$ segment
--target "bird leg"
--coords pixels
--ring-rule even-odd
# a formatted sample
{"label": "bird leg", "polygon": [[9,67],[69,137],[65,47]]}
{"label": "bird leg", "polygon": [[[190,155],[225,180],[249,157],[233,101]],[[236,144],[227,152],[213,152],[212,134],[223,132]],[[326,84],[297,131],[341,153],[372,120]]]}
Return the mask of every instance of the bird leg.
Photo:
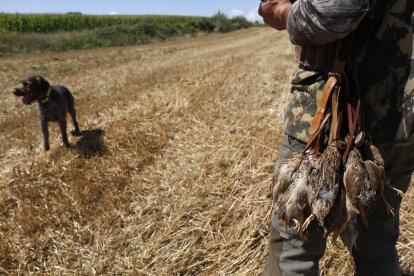
{"label": "bird leg", "polygon": [[296,219],[292,218],[292,222],[293,221],[295,225],[294,228],[298,231],[299,235],[303,241],[308,241],[308,237],[307,236],[304,232],[303,228],[302,230],[302,225],[300,221]]}
{"label": "bird leg", "polygon": [[315,214],[311,214],[304,222],[301,228],[303,232],[306,231],[306,230],[309,226],[312,221],[316,218]]}
{"label": "bird leg", "polygon": [[397,194],[398,195],[402,198],[404,198],[405,197],[404,192],[403,192],[400,190],[394,187],[390,184],[387,181],[385,184],[385,187],[395,191]]}
{"label": "bird leg", "polygon": [[299,232],[301,232],[301,227],[302,227],[300,222],[296,219],[292,218],[292,222],[293,221],[295,225],[294,228]]}
{"label": "bird leg", "polygon": [[394,210],[394,209],[387,201],[384,196],[383,194],[382,196],[382,200],[385,206],[387,212],[393,216],[395,215]]}

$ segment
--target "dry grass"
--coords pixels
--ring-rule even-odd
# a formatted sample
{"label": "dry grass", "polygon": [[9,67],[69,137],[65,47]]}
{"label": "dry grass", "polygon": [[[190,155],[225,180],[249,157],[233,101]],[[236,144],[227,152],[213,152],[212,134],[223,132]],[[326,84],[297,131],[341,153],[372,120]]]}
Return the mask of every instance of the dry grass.
{"label": "dry grass", "polygon": [[[281,133],[281,116],[288,97],[289,81],[295,67],[292,59],[293,51],[284,33],[277,33],[269,29],[251,29],[231,33],[136,47],[130,47],[4,58],[0,65],[0,141],[2,148],[0,155],[0,273],[94,274],[115,273],[149,275],[258,275],[266,257],[268,227],[263,221],[270,204],[266,196]],[[60,145],[57,127],[52,128],[50,153],[43,153],[35,108],[20,106],[9,92],[19,79],[30,73],[41,73],[53,83],[63,83],[74,91],[81,128],[85,131],[82,139],[70,137],[74,148],[67,150]],[[411,201],[412,191],[405,198],[401,218],[401,237],[399,245],[402,265],[407,271],[414,271],[414,238],[413,209],[406,203]],[[330,246],[322,262],[322,274],[327,275],[346,275],[351,271],[345,250]]]}

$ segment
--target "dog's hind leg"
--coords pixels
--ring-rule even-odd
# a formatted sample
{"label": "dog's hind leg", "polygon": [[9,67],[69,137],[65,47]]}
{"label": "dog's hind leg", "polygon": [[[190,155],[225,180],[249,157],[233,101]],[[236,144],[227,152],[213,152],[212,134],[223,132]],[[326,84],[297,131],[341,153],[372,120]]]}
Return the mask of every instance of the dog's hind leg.
{"label": "dog's hind leg", "polygon": [[43,136],[43,140],[44,150],[47,151],[50,149],[49,141],[49,137],[48,122],[43,120],[41,122],[41,129]]}
{"label": "dog's hind leg", "polygon": [[62,137],[62,141],[66,147],[70,147],[70,146],[67,135],[67,126],[66,119],[59,121],[59,126],[61,133]]}
{"label": "dog's hind leg", "polygon": [[71,134],[75,136],[79,136],[81,135],[78,124],[76,116],[76,111],[74,105],[74,100],[72,96],[70,95],[68,110],[69,113],[72,119],[73,124],[74,128]]}
{"label": "dog's hind leg", "polygon": [[69,108],[69,113],[72,119],[73,124],[74,128],[72,132],[70,133],[75,136],[80,136],[81,134],[76,117],[76,112],[74,108],[72,107],[73,108]]}

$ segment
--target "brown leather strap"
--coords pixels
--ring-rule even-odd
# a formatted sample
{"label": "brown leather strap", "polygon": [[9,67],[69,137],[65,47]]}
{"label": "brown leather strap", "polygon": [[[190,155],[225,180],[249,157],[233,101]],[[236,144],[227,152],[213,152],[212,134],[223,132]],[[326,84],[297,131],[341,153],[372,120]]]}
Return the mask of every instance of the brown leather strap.
{"label": "brown leather strap", "polygon": [[360,117],[360,107],[361,103],[359,99],[358,99],[356,104],[356,108],[355,109],[349,101],[347,104],[348,112],[348,116],[349,134],[347,142],[345,151],[342,158],[345,162],[347,160],[349,153],[351,149],[352,143],[354,141],[354,137],[356,130],[357,127],[361,120]]}
{"label": "brown leather strap", "polygon": [[319,105],[316,111],[313,119],[307,144],[306,148],[311,149],[311,153],[317,153],[315,152],[317,151],[313,150],[311,146],[317,137],[317,136],[320,131],[322,124],[322,122],[325,116],[326,107],[331,94],[338,81],[337,77],[334,75],[329,77],[325,85]]}
{"label": "brown leather strap", "polygon": [[320,127],[314,136],[314,140],[310,145],[305,148],[305,152],[309,150],[310,149],[309,153],[312,154],[318,153],[321,145],[322,139],[321,140],[322,135],[319,135],[328,121],[331,117],[332,116],[331,112],[328,112],[323,119]]}
{"label": "brown leather strap", "polygon": [[338,88],[332,93],[331,106],[332,118],[329,136],[328,144],[331,144],[332,141],[337,140],[338,136],[339,119],[339,112],[338,108],[339,100],[339,95],[340,89]]}

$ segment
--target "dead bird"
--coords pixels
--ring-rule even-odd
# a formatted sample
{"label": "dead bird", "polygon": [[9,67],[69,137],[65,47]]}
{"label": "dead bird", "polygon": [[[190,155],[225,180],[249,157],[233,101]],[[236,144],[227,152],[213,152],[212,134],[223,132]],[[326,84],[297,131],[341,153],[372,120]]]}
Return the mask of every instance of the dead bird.
{"label": "dead bird", "polygon": [[272,192],[275,202],[279,196],[285,191],[294,180],[294,176],[299,167],[300,166],[305,155],[303,152],[293,152],[288,159],[284,161],[275,177],[273,190]]}
{"label": "dead bird", "polygon": [[302,231],[306,231],[312,221],[316,219],[321,227],[325,228],[325,220],[335,203],[337,199],[340,183],[339,173],[341,162],[341,157],[336,145],[333,143],[327,147],[323,153],[314,160],[314,168],[308,178],[308,182],[307,201],[309,202],[311,209],[311,213],[302,225]]}
{"label": "dead bird", "polygon": [[[365,151],[366,154],[368,159],[376,165],[376,170],[377,170],[382,183],[384,184],[379,187],[381,190],[381,195],[383,195],[383,190],[386,188],[390,189],[396,192],[399,196],[403,198],[404,197],[404,193],[400,190],[390,185],[385,175],[384,162],[382,157],[378,149],[378,148],[371,144],[370,143]],[[368,172],[370,172],[371,171],[367,168]],[[370,165],[368,166],[372,167],[374,166]]]}
{"label": "dead bird", "polygon": [[370,181],[369,175],[358,149],[354,148],[350,153],[346,163],[343,178],[343,182],[346,194],[345,197],[345,204],[346,216],[341,226],[340,235],[345,245],[348,249],[351,252],[358,235],[357,224],[359,219],[368,228],[368,216],[372,211],[375,206],[376,195],[377,191],[376,183]]}
{"label": "dead bird", "polygon": [[290,222],[295,222],[295,228],[302,234],[301,227],[304,219],[303,216],[303,212],[305,208],[308,204],[307,200],[308,182],[308,175],[310,174],[312,167],[310,161],[305,157],[301,162],[295,174],[295,176],[292,182],[280,197],[277,201],[276,206],[275,212],[287,228]]}
{"label": "dead bird", "polygon": [[399,196],[404,197],[404,193],[400,190],[390,185],[385,175],[384,162],[382,157],[378,149],[373,145],[369,145],[367,150],[365,151],[367,156],[371,160],[365,160],[364,164],[369,176],[369,178],[372,183],[374,189],[376,189],[377,200],[378,200],[384,205],[387,212],[394,215],[394,210],[392,206],[388,203],[384,195],[384,189],[387,188],[391,189],[396,192]]}
{"label": "dead bird", "polygon": [[272,206],[266,216],[264,221],[270,222],[272,212],[273,213],[277,213],[281,212],[278,205],[281,199],[285,192],[290,186],[295,178],[296,172],[301,164],[302,161],[305,155],[303,152],[293,152],[282,164],[277,172],[273,175],[272,184],[273,182],[272,195]]}
{"label": "dead bird", "polygon": [[347,161],[345,165],[345,169],[343,177],[343,181],[346,192],[346,207],[348,215],[348,218],[353,218],[359,215],[363,223],[368,226],[367,218],[374,206],[377,188],[377,184],[370,181],[367,169],[366,169],[360,153],[358,149],[354,148],[350,153]]}

